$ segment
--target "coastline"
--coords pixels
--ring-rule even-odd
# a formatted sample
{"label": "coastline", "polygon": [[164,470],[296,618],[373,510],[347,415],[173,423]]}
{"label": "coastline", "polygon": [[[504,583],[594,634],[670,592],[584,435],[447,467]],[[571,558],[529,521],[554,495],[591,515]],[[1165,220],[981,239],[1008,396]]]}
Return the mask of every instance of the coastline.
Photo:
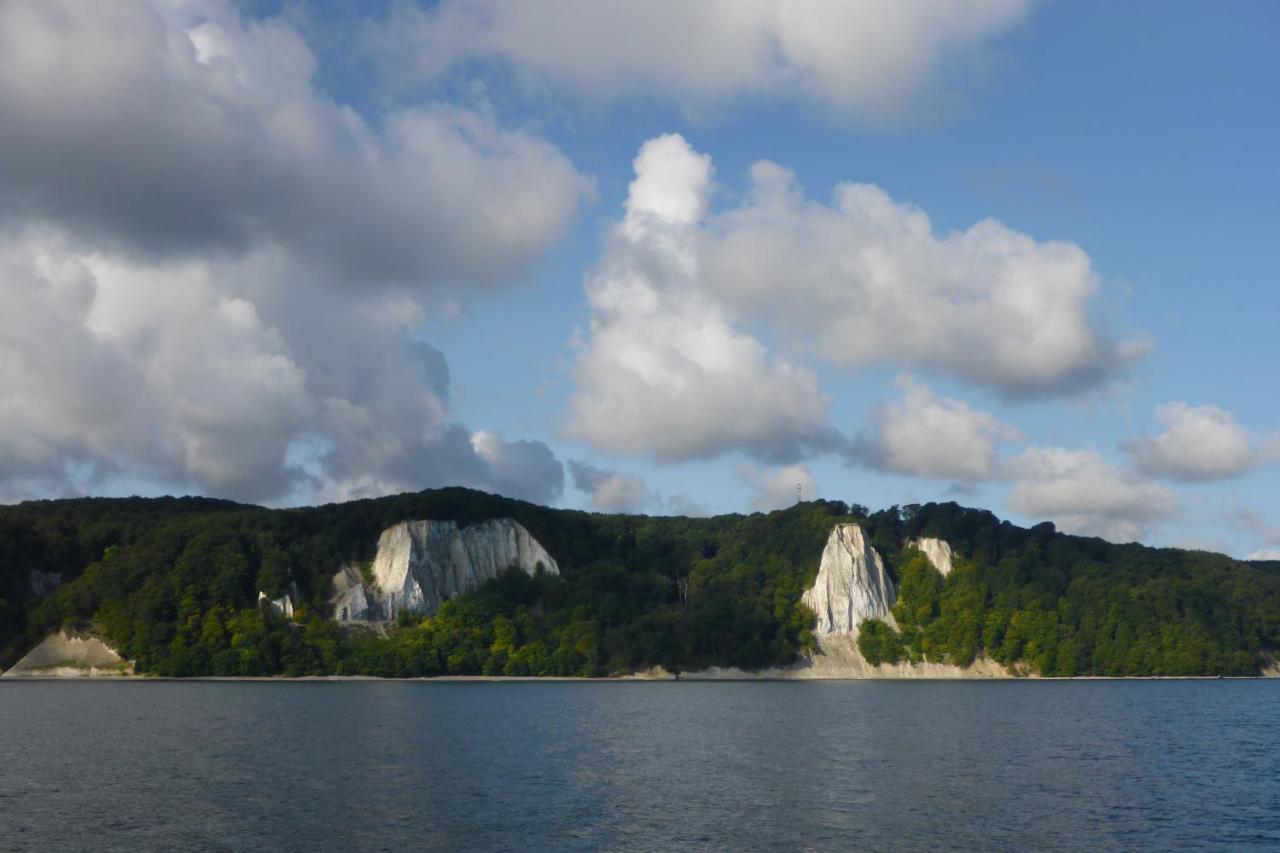
{"label": "coastline", "polygon": [[[1017,665],[1011,670],[984,656],[963,667],[930,661],[871,664],[860,654],[853,634],[819,636],[817,654],[804,653],[791,665],[754,670],[715,666],[676,675],[660,666],[621,675],[597,677],[452,675],[403,677],[356,675],[294,676],[209,676],[169,677],[135,673],[132,664],[97,638],[63,633],[53,634],[14,667],[0,675],[0,683],[15,681],[91,681],[248,683],[319,682],[491,683],[579,682],[588,683],[629,682],[699,682],[722,681],[753,682],[916,681],[1013,681],[1250,680],[1280,679],[1280,661],[1265,652],[1262,670],[1253,676],[1041,676]],[[77,653],[74,659],[57,658],[69,648]],[[23,671],[23,662],[37,663]]]}
{"label": "coastline", "polygon": [[763,674],[758,675],[743,671],[733,675],[701,676],[694,674],[676,676],[634,674],[602,677],[560,676],[469,676],[462,675],[395,677],[357,675],[345,676],[210,676],[175,677],[145,675],[14,675],[6,677],[0,684],[25,682],[94,683],[112,682],[151,683],[407,683],[582,683],[586,684],[631,683],[785,682],[789,683],[870,682],[1073,682],[1096,681],[1110,682],[1131,681],[1257,681],[1280,680],[1280,673],[1270,672],[1253,676],[1042,676],[928,676],[833,676],[798,678],[794,676]]}

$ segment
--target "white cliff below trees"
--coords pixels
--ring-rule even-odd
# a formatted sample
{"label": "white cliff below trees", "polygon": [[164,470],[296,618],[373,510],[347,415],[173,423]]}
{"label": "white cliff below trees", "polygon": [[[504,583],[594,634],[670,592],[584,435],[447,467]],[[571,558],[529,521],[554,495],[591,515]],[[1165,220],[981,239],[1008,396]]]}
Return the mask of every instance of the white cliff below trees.
{"label": "white cliff below trees", "polygon": [[826,543],[814,586],[804,592],[802,602],[816,613],[817,620],[814,632],[817,637],[856,633],[858,626],[867,619],[879,619],[896,628],[891,609],[895,600],[895,591],[880,556],[866,539],[860,526],[853,523],[842,523],[834,527]]}
{"label": "white cliff below trees", "polygon": [[913,540],[910,544],[926,555],[932,565],[943,577],[947,577],[953,569],[953,553],[949,543],[942,539],[921,537]]}
{"label": "white cliff below trees", "polygon": [[384,530],[379,539],[376,556],[366,574],[354,566],[344,566],[333,578],[334,619],[344,622],[374,622],[394,620],[401,611],[430,615],[446,600],[471,590],[509,568],[516,568],[532,576],[540,569],[550,574],[559,574],[558,565],[535,538],[514,519],[494,519],[459,529],[456,522],[427,520],[402,522]]}
{"label": "white cliff below trees", "polygon": [[[990,659],[980,658],[965,668],[943,662],[930,661],[871,664],[856,646],[860,625],[870,619],[878,619],[897,630],[891,609],[897,596],[879,553],[871,546],[858,524],[848,523],[835,525],[826,543],[815,584],[803,594],[802,601],[817,614],[814,636],[817,646],[816,654],[803,653],[795,664],[754,673],[714,668],[681,676],[693,679],[749,677],[800,679],[897,678],[1008,678],[1013,674]],[[938,571],[945,576],[953,570],[953,555],[949,544],[941,539],[921,538],[908,543],[923,552]]]}

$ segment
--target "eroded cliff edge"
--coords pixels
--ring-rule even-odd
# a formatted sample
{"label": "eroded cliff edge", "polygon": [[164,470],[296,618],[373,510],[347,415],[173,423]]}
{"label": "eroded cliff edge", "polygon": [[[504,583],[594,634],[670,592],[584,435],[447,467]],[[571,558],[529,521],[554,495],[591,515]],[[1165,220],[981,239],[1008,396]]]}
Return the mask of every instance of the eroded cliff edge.
{"label": "eroded cliff edge", "polygon": [[552,574],[559,574],[557,563],[542,546],[519,522],[503,517],[460,528],[456,522],[428,520],[404,521],[382,531],[374,560],[369,566],[345,565],[333,576],[333,619],[346,623],[374,623],[394,620],[401,611],[424,614],[433,613],[444,601],[473,589],[513,566],[531,576],[540,570]]}
{"label": "eroded cliff edge", "polygon": [[47,637],[12,667],[3,673],[3,677],[28,677],[47,678],[125,676],[134,674],[133,664],[99,638],[66,631],[60,631]]}

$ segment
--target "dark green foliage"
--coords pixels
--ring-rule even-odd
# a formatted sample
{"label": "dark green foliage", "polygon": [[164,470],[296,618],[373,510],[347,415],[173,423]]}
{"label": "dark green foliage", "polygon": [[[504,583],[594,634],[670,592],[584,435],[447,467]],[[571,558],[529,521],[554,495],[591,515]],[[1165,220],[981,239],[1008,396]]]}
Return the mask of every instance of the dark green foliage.
{"label": "dark green foliage", "polygon": [[951,504],[905,507],[901,519],[875,514],[869,523],[891,527],[902,542],[922,535],[946,538],[961,557],[945,582],[924,556],[910,548],[894,556],[901,591],[893,611],[906,657],[967,665],[979,654],[1047,676],[1253,675],[1280,643],[1280,576],[1217,554],[1109,543],[1102,540],[1058,534],[1048,522],[1026,530],[997,520],[992,514]]}
{"label": "dark green foliage", "polygon": [[[69,624],[98,630],[143,671],[167,675],[359,674],[403,676],[440,674],[605,675],[658,665],[678,670],[717,664],[756,667],[790,662],[811,640],[812,615],[798,600],[816,573],[823,542],[833,523],[848,519],[843,503],[815,501],[785,512],[700,519],[611,516],[554,510],[459,488],[316,508],[274,511],[219,502],[144,501],[41,502],[0,509],[0,520],[13,530],[0,576],[14,584],[16,608],[0,600],[0,627],[7,642],[0,666],[6,666],[47,633]],[[496,517],[516,518],[556,557],[562,576],[511,572],[442,607],[431,618],[404,616],[386,632],[339,628],[327,620],[331,576],[346,561],[367,567],[382,529],[410,517],[455,520],[463,525]],[[64,570],[74,580],[37,602],[20,590],[31,568]],[[296,589],[300,605],[291,623],[257,600],[259,589],[272,598]]]}
{"label": "dark green foliage", "polygon": [[896,663],[902,660],[906,655],[901,635],[880,619],[873,619],[865,622],[860,626],[857,645],[864,658],[873,665],[884,663]]}
{"label": "dark green foliage", "polygon": [[[0,508],[0,666],[7,666],[48,632],[68,624],[98,630],[144,671],[167,675],[607,675],[660,665],[677,672],[713,665],[754,668],[788,663],[812,643],[812,615],[798,600],[816,574],[823,544],[835,522],[861,519],[901,589],[895,616],[900,633],[877,621],[866,625],[858,644],[870,661],[943,660],[964,664],[983,654],[1046,674],[1253,674],[1280,639],[1280,575],[1214,554],[1124,546],[1058,534],[1049,524],[1026,530],[954,504],[896,507],[868,516],[865,508],[818,500],[770,514],[699,519],[614,516],[555,510],[463,489],[445,489],[340,505],[275,511],[202,499],[51,501]],[[510,516],[529,529],[557,560],[562,575],[507,573],[425,617],[405,616],[384,631],[340,628],[328,619],[329,578],[344,561],[367,566],[383,528],[409,518],[473,521]],[[946,538],[960,556],[946,582],[905,541],[922,534]],[[30,571],[62,572],[65,582],[54,594],[36,600],[28,586]],[[272,597],[297,590],[298,607],[293,621],[256,602],[259,589]]]}

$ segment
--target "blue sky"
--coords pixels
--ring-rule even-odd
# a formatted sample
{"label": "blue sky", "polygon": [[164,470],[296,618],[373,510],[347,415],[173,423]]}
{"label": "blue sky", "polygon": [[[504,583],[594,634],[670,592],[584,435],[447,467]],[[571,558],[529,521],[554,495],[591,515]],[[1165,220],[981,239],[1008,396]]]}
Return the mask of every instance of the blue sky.
{"label": "blue sky", "polygon": [[[0,60],[0,123],[33,129],[8,143],[0,284],[14,309],[0,327],[7,440],[0,438],[0,496],[194,491],[278,504],[336,499],[458,482],[564,506],[659,513],[747,511],[785,503],[802,480],[807,494],[877,505],[953,498],[1025,523],[1051,518],[1066,530],[1251,555],[1280,550],[1280,511],[1272,508],[1280,449],[1273,326],[1280,315],[1280,183],[1274,35],[1280,15],[1272,3],[1037,2],[807,4],[601,4],[591,12],[499,2],[348,6],[135,0],[107,14],[69,2],[59,17],[19,3],[0,4],[0,42],[36,46]],[[790,170],[789,204],[761,202],[768,187],[759,160]],[[875,185],[846,203],[835,201],[838,184]],[[928,216],[931,234],[909,232],[915,213]]]}

